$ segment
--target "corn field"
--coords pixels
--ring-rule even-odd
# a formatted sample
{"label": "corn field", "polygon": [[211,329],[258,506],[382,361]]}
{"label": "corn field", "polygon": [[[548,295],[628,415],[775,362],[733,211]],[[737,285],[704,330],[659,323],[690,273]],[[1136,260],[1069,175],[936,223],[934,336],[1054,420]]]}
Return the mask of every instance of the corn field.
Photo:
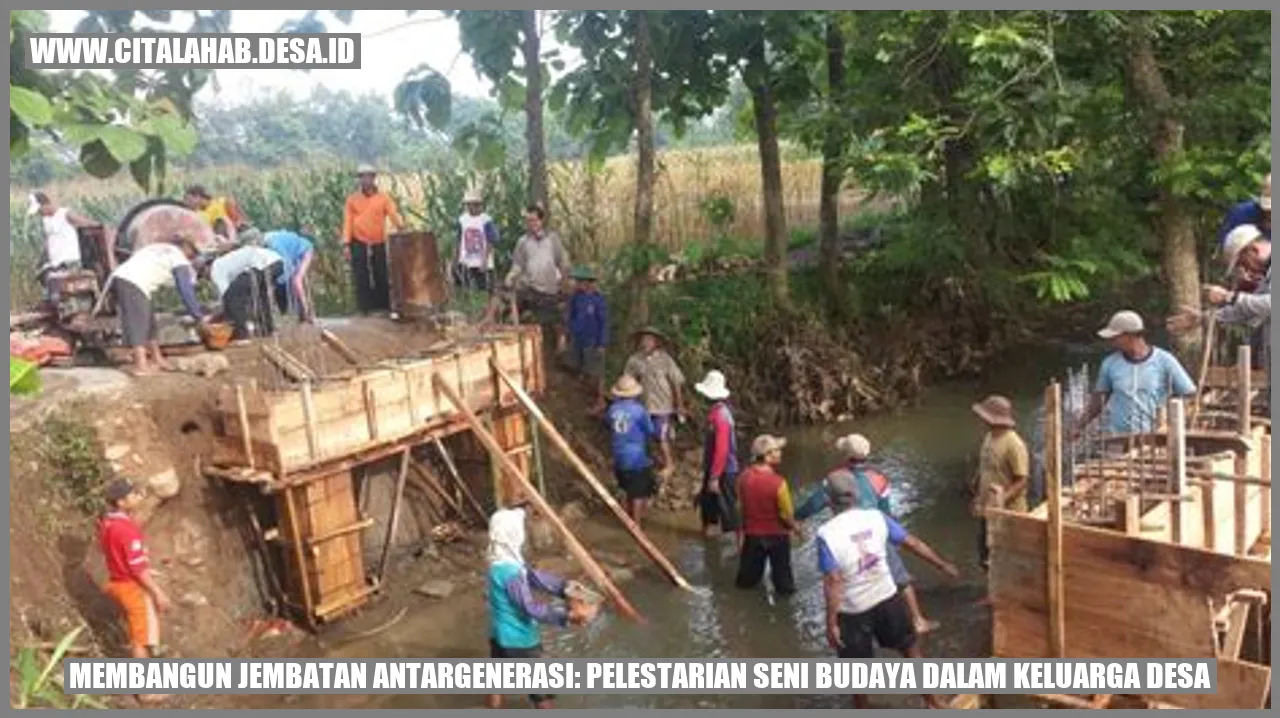
{"label": "corn field", "polygon": [[[231,194],[259,229],[296,229],[316,239],[319,251],[312,273],[315,303],[322,313],[343,313],[351,309],[349,278],[341,252],[340,232],[345,196],[354,189],[354,179],[345,167],[296,168],[265,171],[236,168],[175,177],[168,191],[176,197],[187,182],[201,182],[215,194]],[[655,242],[671,255],[727,236],[753,243],[764,235],[759,162],[753,145],[659,153],[655,198]],[[583,162],[563,162],[551,165],[551,226],[561,233],[574,262],[607,263],[632,236],[635,171],[634,159],[621,155],[595,167]],[[502,235],[499,252],[500,263],[523,232],[523,209],[526,193],[525,167],[515,163],[488,173],[463,170],[384,175],[380,182],[395,198],[409,226],[435,231],[443,257],[452,251],[451,227],[461,211],[461,197],[470,186],[480,189]],[[11,308],[25,307],[39,299],[39,288],[34,278],[42,244],[38,221],[26,215],[27,191],[11,190]],[[45,188],[57,203],[109,224],[115,224],[129,207],[145,198],[130,181],[121,177],[106,181],[83,181]],[[790,229],[812,229],[818,225],[821,162],[791,147],[784,152],[784,199]],[[848,189],[841,198],[842,215],[848,217],[860,202],[857,194]]]}

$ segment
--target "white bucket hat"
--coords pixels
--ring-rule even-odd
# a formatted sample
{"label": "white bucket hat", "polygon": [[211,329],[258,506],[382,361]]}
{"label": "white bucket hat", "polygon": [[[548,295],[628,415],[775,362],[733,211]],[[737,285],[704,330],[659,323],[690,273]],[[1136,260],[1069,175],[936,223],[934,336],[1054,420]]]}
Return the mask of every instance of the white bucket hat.
{"label": "white bucket hat", "polygon": [[1114,314],[1104,328],[1098,331],[1098,336],[1104,339],[1111,339],[1124,334],[1136,334],[1144,332],[1144,323],[1140,315],[1133,311],[1125,310]]}
{"label": "white bucket hat", "polygon": [[463,198],[463,204],[476,204],[483,203],[483,198],[478,190],[474,189],[468,189]]}
{"label": "white bucket hat", "polygon": [[704,397],[713,401],[718,401],[728,398],[730,394],[725,377],[719,370],[712,370],[707,373],[702,381],[695,385],[695,390]]}

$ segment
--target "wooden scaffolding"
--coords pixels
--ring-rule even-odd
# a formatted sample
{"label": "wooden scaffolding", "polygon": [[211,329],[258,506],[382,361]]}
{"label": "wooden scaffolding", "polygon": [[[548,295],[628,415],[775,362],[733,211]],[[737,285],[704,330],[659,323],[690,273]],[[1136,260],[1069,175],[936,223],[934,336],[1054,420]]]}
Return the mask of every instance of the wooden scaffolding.
{"label": "wooden scaffolding", "polygon": [[[1064,462],[1061,388],[1055,382],[1045,396],[1045,502],[1026,514],[996,509],[988,512],[988,541],[991,549],[990,592],[993,609],[992,655],[1009,658],[1217,658],[1218,693],[1210,695],[1112,696],[1037,696],[1046,705],[1071,708],[1169,707],[1178,708],[1264,708],[1270,701],[1271,520],[1270,515],[1271,422],[1251,409],[1259,395],[1268,391],[1265,374],[1250,369],[1248,346],[1241,348],[1238,367],[1208,367],[1201,373],[1200,394],[1188,407],[1182,400],[1172,400],[1156,432],[1139,436],[1107,437],[1104,453],[1082,462]],[[979,702],[968,695],[955,707],[976,707]]]}

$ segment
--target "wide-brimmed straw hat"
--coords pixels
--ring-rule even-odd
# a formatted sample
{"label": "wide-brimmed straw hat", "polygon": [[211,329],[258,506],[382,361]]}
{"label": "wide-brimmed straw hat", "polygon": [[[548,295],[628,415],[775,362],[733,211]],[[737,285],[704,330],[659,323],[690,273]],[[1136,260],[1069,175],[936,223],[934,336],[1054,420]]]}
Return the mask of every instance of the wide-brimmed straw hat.
{"label": "wide-brimmed straw hat", "polygon": [[972,405],[972,410],[985,422],[990,425],[999,427],[1012,428],[1016,425],[1012,404],[1009,399],[999,395],[990,395],[978,403]]}
{"label": "wide-brimmed straw hat", "polygon": [[787,441],[785,438],[767,434],[763,434],[754,439],[751,446],[751,450],[753,458],[761,458],[774,451],[781,451],[786,445]]}
{"label": "wide-brimmed straw hat", "polygon": [[648,325],[636,330],[633,334],[633,339],[638,339],[646,334],[654,337],[664,343],[669,343],[669,337],[662,331],[653,325]]}
{"label": "wide-brimmed straw hat", "polygon": [[725,376],[719,370],[709,370],[701,382],[695,384],[694,388],[699,394],[712,401],[719,401],[728,398],[730,394]]}
{"label": "wide-brimmed straw hat", "polygon": [[631,376],[623,374],[615,383],[611,389],[611,395],[617,398],[634,398],[643,393],[643,389],[639,382]]}
{"label": "wide-brimmed straw hat", "polygon": [[866,437],[860,434],[850,434],[837,439],[835,447],[845,459],[851,459],[864,460],[868,458],[871,452],[871,443]]}

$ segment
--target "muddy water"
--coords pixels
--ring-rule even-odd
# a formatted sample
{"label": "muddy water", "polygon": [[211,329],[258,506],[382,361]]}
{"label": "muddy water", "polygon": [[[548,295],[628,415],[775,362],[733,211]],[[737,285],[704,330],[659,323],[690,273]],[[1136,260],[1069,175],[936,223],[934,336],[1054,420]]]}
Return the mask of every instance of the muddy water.
{"label": "muddy water", "polygon": [[[872,439],[877,466],[895,483],[895,506],[908,528],[961,568],[961,579],[950,581],[910,554],[906,558],[926,613],[943,625],[922,644],[927,656],[964,657],[989,655],[989,613],[972,605],[983,593],[983,579],[976,560],[976,523],[968,514],[964,486],[973,465],[982,431],[968,407],[986,392],[1003,392],[1015,401],[1024,437],[1038,445],[1039,397],[1046,381],[1065,367],[1088,360],[1087,354],[1062,349],[1018,355],[1006,366],[979,381],[949,384],[930,391],[916,408],[851,424],[791,431],[783,470],[800,487],[800,494],[836,462],[830,447],[835,436],[857,430]],[[776,598],[767,587],[752,592],[733,587],[736,562],[730,539],[706,541],[696,534],[696,519],[691,514],[664,518],[649,530],[699,592],[673,590],[656,572],[644,571],[624,586],[629,598],[651,622],[641,627],[609,614],[579,632],[547,632],[545,639],[549,656],[618,658],[823,657],[831,654],[825,640],[821,587],[811,533],[827,515],[809,521],[806,543],[795,548],[793,558],[799,592],[790,598]],[[468,600],[467,605],[447,608],[447,617],[436,613],[406,620],[387,633],[331,651],[329,655],[381,657],[484,656],[484,605]],[[562,696],[559,702],[563,707],[844,707],[846,697],[814,696]],[[368,707],[477,706],[478,696],[370,696],[357,702]],[[877,705],[919,706],[915,697],[880,696]],[[468,624],[465,636],[450,628]],[[524,697],[512,696],[512,705],[524,705]],[[458,635],[442,640],[441,633]]]}

